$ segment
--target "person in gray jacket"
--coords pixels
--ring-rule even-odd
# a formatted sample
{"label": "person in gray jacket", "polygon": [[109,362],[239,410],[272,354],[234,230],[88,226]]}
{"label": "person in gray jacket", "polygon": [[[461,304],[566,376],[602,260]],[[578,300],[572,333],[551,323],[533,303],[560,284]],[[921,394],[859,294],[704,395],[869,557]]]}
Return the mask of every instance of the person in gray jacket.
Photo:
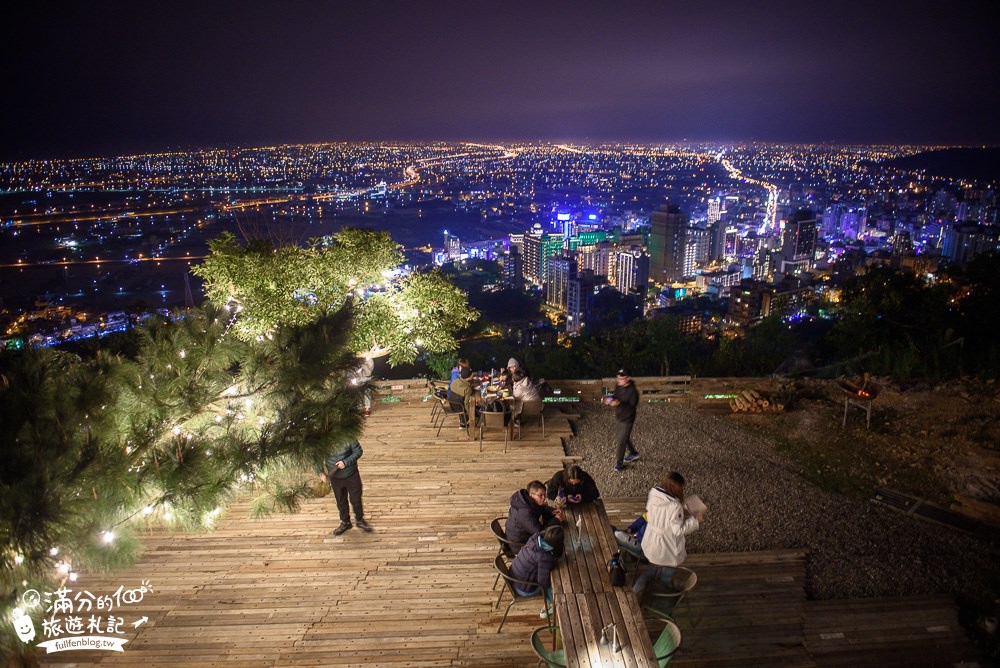
{"label": "person in gray jacket", "polygon": [[320,478],[331,485],[339,513],[341,523],[332,533],[339,536],[352,527],[348,503],[353,507],[357,526],[367,532],[371,532],[373,528],[364,518],[362,499],[362,483],[357,464],[363,453],[361,446],[357,440],[345,442],[344,446],[329,455],[324,463],[324,467],[317,467]]}

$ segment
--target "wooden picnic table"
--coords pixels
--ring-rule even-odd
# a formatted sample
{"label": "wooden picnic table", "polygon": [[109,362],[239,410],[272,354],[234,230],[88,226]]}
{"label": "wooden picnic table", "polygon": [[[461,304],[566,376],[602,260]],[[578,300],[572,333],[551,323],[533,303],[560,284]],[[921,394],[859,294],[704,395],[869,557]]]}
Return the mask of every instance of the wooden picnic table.
{"label": "wooden picnic table", "polygon": [[[627,587],[612,587],[609,582],[607,563],[618,549],[603,503],[599,500],[588,504],[568,504],[565,513],[566,526],[565,555],[558,563],[552,575],[555,615],[560,629],[569,666],[591,667],[602,666],[641,667],[658,666],[637,596]],[[607,629],[606,643],[601,643],[602,629],[613,623],[617,629],[620,651],[614,652],[614,635],[611,628]]]}

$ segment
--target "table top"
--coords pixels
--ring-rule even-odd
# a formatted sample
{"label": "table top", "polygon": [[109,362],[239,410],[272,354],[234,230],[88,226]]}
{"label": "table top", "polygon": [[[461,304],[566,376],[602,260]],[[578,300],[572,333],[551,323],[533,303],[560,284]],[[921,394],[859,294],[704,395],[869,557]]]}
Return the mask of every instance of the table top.
{"label": "table top", "polygon": [[[638,598],[628,587],[612,587],[608,579],[607,562],[618,549],[603,504],[599,501],[587,504],[568,504],[566,511],[566,541],[565,554],[552,574],[555,614],[560,627],[569,666],[657,666],[655,655],[644,621]],[[609,624],[616,624],[621,651],[614,652],[612,629],[608,628],[606,643],[601,643],[602,629]]]}

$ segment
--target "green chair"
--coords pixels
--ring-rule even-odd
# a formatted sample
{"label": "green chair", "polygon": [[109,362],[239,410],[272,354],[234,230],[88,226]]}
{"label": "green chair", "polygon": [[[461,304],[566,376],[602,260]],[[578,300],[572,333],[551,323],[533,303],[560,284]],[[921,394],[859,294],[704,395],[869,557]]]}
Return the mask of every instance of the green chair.
{"label": "green chair", "polygon": [[652,620],[654,624],[658,623],[662,623],[663,627],[655,641],[653,647],[658,664],[662,668],[667,665],[681,646],[681,632],[675,623],[669,620],[659,618]]}
{"label": "green chair", "polygon": [[[547,668],[564,668],[568,665],[564,648],[555,648],[561,645],[561,636],[557,627],[545,626],[537,629],[532,633],[531,639],[532,649],[539,658],[539,665],[544,663]],[[551,644],[552,648],[547,647]]]}
{"label": "green chair", "polygon": [[689,569],[682,567],[675,567],[668,582],[661,581],[658,573],[656,579],[647,589],[643,598],[643,609],[664,620],[671,621],[674,609],[697,584],[697,575]]}

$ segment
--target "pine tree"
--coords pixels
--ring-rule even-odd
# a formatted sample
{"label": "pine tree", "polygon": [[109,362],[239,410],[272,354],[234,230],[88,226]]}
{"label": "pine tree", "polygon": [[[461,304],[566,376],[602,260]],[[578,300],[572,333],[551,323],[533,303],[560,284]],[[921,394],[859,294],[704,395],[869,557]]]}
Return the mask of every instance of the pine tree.
{"label": "pine tree", "polygon": [[0,418],[0,456],[3,486],[0,492],[0,646],[12,657],[25,649],[11,631],[11,615],[26,588],[48,591],[74,571],[112,571],[137,559],[140,548],[132,527],[152,523],[188,528],[210,527],[228,500],[243,489],[255,494],[254,508],[263,513],[275,508],[294,510],[313,491],[311,471],[335,445],[358,435],[362,420],[359,405],[366,386],[355,381],[359,360],[349,349],[352,331],[350,306],[323,314],[303,327],[280,326],[258,340],[246,341],[230,336],[231,312],[207,306],[170,319],[155,319],[140,328],[139,352],[133,360],[101,353],[88,360],[44,348],[0,355],[0,399],[5,407]]}

